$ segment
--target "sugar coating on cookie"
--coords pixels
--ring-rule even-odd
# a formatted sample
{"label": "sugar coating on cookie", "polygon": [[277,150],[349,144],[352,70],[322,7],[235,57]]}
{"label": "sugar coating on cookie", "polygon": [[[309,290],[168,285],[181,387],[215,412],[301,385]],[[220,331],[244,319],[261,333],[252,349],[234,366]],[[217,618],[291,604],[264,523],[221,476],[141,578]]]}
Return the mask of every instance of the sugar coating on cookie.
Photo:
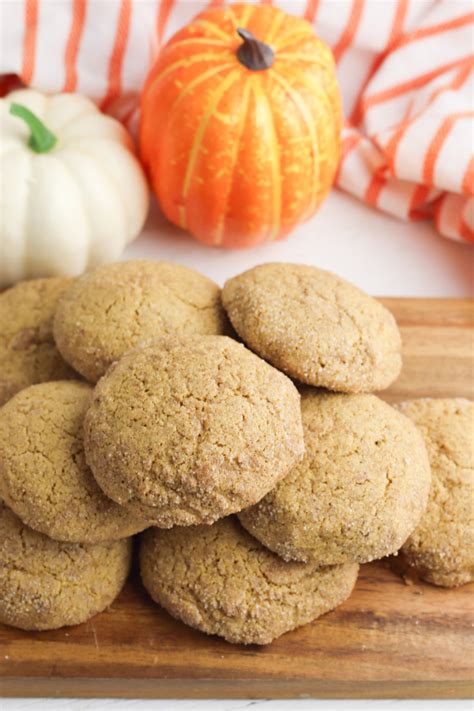
{"label": "sugar coating on cookie", "polygon": [[127,577],[131,562],[132,548],[130,539],[100,544],[72,544],[56,542],[44,535],[25,526],[17,516],[0,501],[0,622],[27,630],[42,630],[55,629],[84,622],[110,605],[119,593]]}
{"label": "sugar coating on cookie", "polygon": [[427,503],[430,484],[430,469],[426,451],[421,435],[410,420],[372,394],[328,394],[306,388],[302,395],[302,412],[306,451],[304,459],[258,504],[239,514],[240,520],[246,529],[264,544],[287,560],[315,561],[321,564],[338,564],[353,560],[364,562],[385,556],[398,550],[418,523]]}
{"label": "sugar coating on cookie", "polygon": [[30,386],[13,397],[0,411],[0,495],[25,524],[59,541],[93,543],[124,538],[143,530],[148,525],[145,521],[107,498],[97,484],[85,460],[83,441],[83,420],[92,395],[92,387],[85,383],[74,381],[59,381]]}
{"label": "sugar coating on cookie", "polygon": [[78,279],[61,300],[54,323],[54,334],[57,345],[65,360],[91,382],[95,382],[106,372],[107,368],[125,352],[145,341],[164,335],[181,334],[215,335],[227,332],[228,322],[221,303],[220,288],[211,280],[197,272],[181,265],[157,261],[135,260],[104,265]]}
{"label": "sugar coating on cookie", "polygon": [[321,568],[309,563],[286,562],[263,546],[245,531],[234,517],[228,517],[212,525],[189,528],[176,527],[168,531],[152,528],[142,536],[140,550],[140,569],[143,582],[151,597],[172,615],[190,626],[209,634],[219,635],[232,643],[266,645],[281,635],[313,620],[336,607],[349,597],[357,579],[358,565],[353,563]]}
{"label": "sugar coating on cookie", "polygon": [[458,586],[474,580],[474,402],[464,399],[425,399],[409,401],[399,405],[400,410],[416,424],[424,438],[432,468],[432,485],[427,507],[417,527],[402,547],[403,560],[424,579],[437,585],[448,587]]}
{"label": "sugar coating on cookie", "polygon": [[51,278],[20,282],[0,295],[0,406],[21,389],[35,383],[76,377],[74,371],[63,359],[56,347],[53,337],[53,321],[58,302],[63,293],[72,285],[74,279],[60,278]]}
{"label": "sugar coating on cookie", "polygon": [[196,336],[186,338],[164,337],[124,355],[98,383],[84,423],[86,457],[97,481],[106,494],[119,503],[161,527],[209,523],[258,501],[276,484],[303,455],[304,448],[299,393],[288,378],[232,339],[222,336]]}
{"label": "sugar coating on cookie", "polygon": [[250,348],[282,371],[304,383],[344,392],[370,392],[388,387],[399,375],[401,368],[401,339],[394,317],[383,305],[351,284],[331,273],[311,266],[280,263],[268,263],[249,270],[227,281],[222,292],[223,303],[232,324],[239,335]]}

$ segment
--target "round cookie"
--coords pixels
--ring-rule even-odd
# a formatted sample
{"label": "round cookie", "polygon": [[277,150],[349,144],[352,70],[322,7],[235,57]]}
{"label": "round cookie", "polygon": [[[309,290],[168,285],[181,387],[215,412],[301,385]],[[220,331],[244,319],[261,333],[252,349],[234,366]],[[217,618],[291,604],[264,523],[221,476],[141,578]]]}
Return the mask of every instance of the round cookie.
{"label": "round cookie", "polygon": [[82,623],[102,611],[113,602],[123,586],[130,568],[132,548],[130,539],[92,545],[59,543],[25,526],[16,515],[0,501],[0,622],[27,630],[48,630]]}
{"label": "round cookie", "polygon": [[182,334],[212,335],[224,333],[227,329],[227,320],[221,303],[220,288],[208,278],[189,268],[172,263],[137,260],[107,264],[79,278],[61,300],[57,312],[54,325],[54,334],[57,345],[65,360],[91,382],[95,382],[106,372],[107,368],[125,352],[145,341],[164,335]]}
{"label": "round cookie", "polygon": [[107,495],[137,514],[161,527],[209,523],[258,501],[276,484],[303,455],[304,448],[299,393],[288,378],[232,339],[222,336],[195,336],[186,338],[164,337],[124,355],[98,383],[84,423],[86,457],[97,481]]}
{"label": "round cookie", "polygon": [[20,282],[0,295],[0,407],[17,392],[31,384],[59,379],[74,378],[75,374],[69,365],[65,363],[55,345],[53,337],[53,320],[58,302],[63,293],[72,285],[73,280],[65,278],[51,278]]}
{"label": "round cookie", "polygon": [[266,645],[286,632],[308,623],[336,607],[349,597],[357,579],[358,565],[353,563],[345,565],[320,568],[310,563],[286,562],[262,546],[241,527],[235,517],[228,517],[212,525],[189,528],[175,528],[168,531],[153,528],[148,530],[141,539],[140,554],[140,567],[143,583],[152,598],[174,616],[190,626],[209,634],[216,634],[233,643]]}
{"label": "round cookie", "polygon": [[385,556],[398,550],[418,523],[427,502],[430,484],[430,469],[426,451],[421,435],[410,420],[375,396],[367,394],[333,394],[318,392],[307,388],[302,395],[302,412],[306,451],[304,459],[258,504],[239,514],[240,521],[248,531],[264,544],[287,560],[315,561],[321,565],[340,564],[353,560],[365,562]]}
{"label": "round cookie", "polygon": [[222,292],[223,303],[232,324],[238,334],[251,349],[279,369],[301,382],[343,392],[370,392],[388,387],[399,375],[401,368],[401,338],[393,315],[377,301],[347,282],[333,274],[314,267],[292,264],[268,263],[249,270],[227,281]]}
{"label": "round cookie", "polygon": [[125,538],[146,528],[147,523],[106,497],[97,484],[85,460],[83,444],[83,420],[92,395],[92,386],[76,381],[59,381],[30,386],[13,397],[0,411],[0,495],[25,524],[56,540],[71,542],[94,543]]}
{"label": "round cookie", "polygon": [[432,468],[432,486],[427,507],[417,527],[402,547],[402,557],[409,568],[416,570],[420,577],[434,584],[451,587],[474,581],[474,402],[463,399],[423,399],[406,402],[399,405],[400,410],[416,424],[424,438]]}

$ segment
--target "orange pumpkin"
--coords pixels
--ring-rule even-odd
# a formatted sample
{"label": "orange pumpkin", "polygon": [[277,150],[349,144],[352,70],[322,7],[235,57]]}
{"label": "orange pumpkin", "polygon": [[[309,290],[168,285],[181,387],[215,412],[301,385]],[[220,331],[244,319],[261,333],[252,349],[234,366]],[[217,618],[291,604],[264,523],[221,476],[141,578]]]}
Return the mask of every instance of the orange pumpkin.
{"label": "orange pumpkin", "polygon": [[296,225],[313,214],[326,195],[334,179],[340,154],[341,102],[331,50],[315,35],[310,23],[268,5],[237,5],[204,11],[171,39],[161,52],[149,76],[142,95],[140,139],[142,157],[162,209],[169,220],[192,233],[197,239],[207,244],[228,247],[245,247],[282,238]]}

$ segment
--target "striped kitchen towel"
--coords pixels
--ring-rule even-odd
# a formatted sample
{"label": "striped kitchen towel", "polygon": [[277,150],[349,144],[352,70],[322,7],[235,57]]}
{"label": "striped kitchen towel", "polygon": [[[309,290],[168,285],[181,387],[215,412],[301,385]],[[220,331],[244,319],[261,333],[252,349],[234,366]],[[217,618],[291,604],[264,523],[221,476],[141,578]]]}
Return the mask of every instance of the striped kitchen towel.
{"label": "striped kitchen towel", "polygon": [[[373,206],[403,219],[433,218],[440,233],[455,240],[474,242],[474,115],[473,96],[474,66],[473,3],[469,0],[254,0],[254,4],[273,4],[287,12],[305,17],[333,50],[343,94],[346,119],[342,156],[337,185]],[[104,109],[132,126],[137,117],[138,95],[151,64],[164,41],[199,12],[211,6],[226,6],[226,0],[12,0],[1,3],[0,75],[17,74],[25,84],[49,92],[76,91],[89,95]]]}

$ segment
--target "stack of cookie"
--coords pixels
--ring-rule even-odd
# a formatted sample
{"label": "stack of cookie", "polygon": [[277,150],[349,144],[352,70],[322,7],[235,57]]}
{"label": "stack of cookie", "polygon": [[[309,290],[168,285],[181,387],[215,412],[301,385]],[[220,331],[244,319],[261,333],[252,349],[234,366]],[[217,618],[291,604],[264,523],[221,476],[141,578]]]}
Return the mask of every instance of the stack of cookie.
{"label": "stack of cookie", "polygon": [[[453,453],[461,432],[469,441],[473,403],[452,400],[438,406],[414,403],[396,410],[369,393],[390,386],[401,369],[401,341],[394,319],[381,304],[332,274],[308,266],[265,264],[228,281],[222,292],[213,282],[188,268],[160,262],[135,261],[104,266],[75,280],[50,279],[21,283],[0,296],[0,433],[0,620],[27,629],[44,629],[79,623],[107,606],[119,591],[130,567],[131,536],[147,529],[140,539],[140,566],[143,581],[152,598],[185,623],[233,642],[264,644],[336,607],[348,597],[356,581],[358,564],[404,550],[403,563],[438,585],[456,585],[472,578],[473,560],[462,535],[470,528],[468,457],[443,459],[447,441]],[[431,474],[426,441],[436,483],[429,498]]]}

